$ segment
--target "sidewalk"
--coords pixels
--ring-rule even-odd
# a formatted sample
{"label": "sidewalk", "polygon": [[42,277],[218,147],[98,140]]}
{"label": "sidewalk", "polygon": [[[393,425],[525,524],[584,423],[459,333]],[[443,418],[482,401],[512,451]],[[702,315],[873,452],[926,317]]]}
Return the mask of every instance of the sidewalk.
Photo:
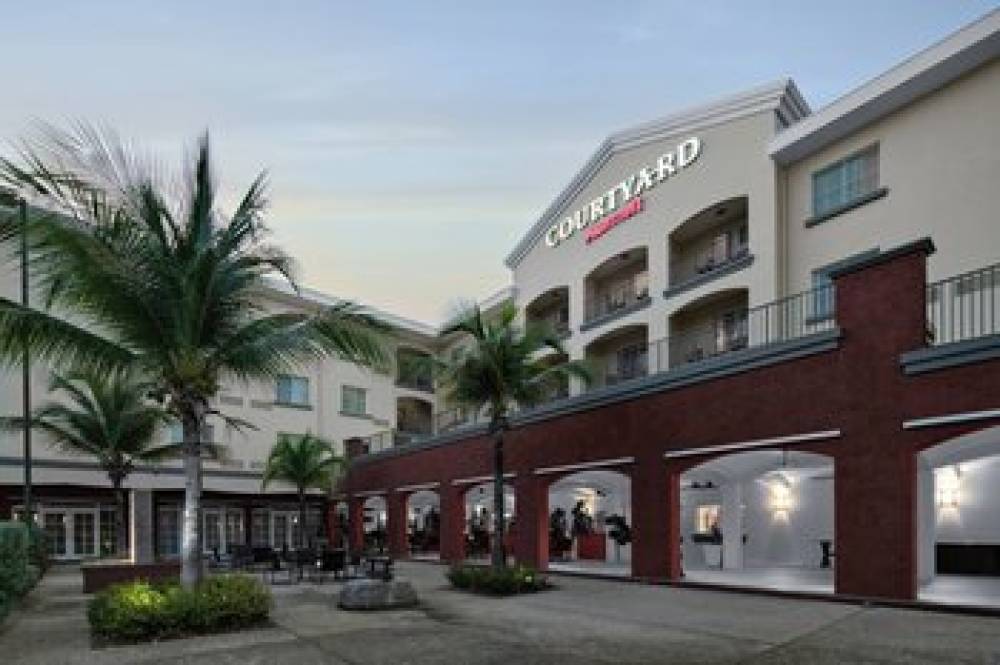
{"label": "sidewalk", "polygon": [[56,567],[0,629],[0,662],[21,665],[92,665],[136,663],[236,664],[240,665],[397,664],[449,665],[569,663],[579,665],[634,663],[779,663],[816,665],[850,663],[964,663],[980,665],[1000,662],[1000,619],[934,613],[641,585],[617,581],[556,577],[557,589],[535,595],[503,599],[483,598],[447,589],[442,565],[401,563],[398,575],[414,582],[425,604],[420,610],[382,613],[347,613],[334,607],[339,584],[276,587],[272,628],[135,646],[92,649],[85,617],[86,597],[81,594],[79,569]]}

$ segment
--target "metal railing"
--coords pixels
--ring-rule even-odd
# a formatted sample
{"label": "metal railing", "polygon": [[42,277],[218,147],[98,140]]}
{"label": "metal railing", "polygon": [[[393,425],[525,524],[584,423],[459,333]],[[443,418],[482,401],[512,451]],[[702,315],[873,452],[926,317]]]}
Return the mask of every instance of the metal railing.
{"label": "metal railing", "polygon": [[589,298],[585,311],[585,323],[591,322],[632,306],[648,299],[649,295],[648,285],[645,271],[631,276],[624,288],[615,292],[611,290],[600,291]]}
{"label": "metal railing", "polygon": [[590,388],[618,384],[652,374],[666,372],[681,366],[745,350],[791,340],[834,328],[836,324],[835,316],[834,288],[831,284],[748,309],[736,311],[714,322],[698,325],[649,343],[646,352],[631,360],[628,365],[609,372]]}
{"label": "metal railing", "polygon": [[411,372],[413,373],[400,374],[396,381],[396,386],[404,388],[424,392],[434,393],[434,383],[430,373],[421,373]]}
{"label": "metal railing", "polygon": [[1000,334],[1000,263],[951,277],[928,285],[927,290],[927,308],[928,342],[933,345],[947,344],[996,334]]}
{"label": "metal railing", "polygon": [[710,253],[700,260],[696,261],[691,265],[678,268],[670,268],[670,286],[677,286],[704,275],[708,275],[721,270],[749,256],[749,247],[745,245],[739,245],[728,248],[724,256],[720,257]]}

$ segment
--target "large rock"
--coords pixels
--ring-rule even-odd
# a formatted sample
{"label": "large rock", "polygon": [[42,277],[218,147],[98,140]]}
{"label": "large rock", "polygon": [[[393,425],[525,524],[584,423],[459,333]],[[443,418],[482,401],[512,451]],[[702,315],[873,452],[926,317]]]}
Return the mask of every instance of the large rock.
{"label": "large rock", "polygon": [[406,608],[416,606],[419,601],[416,593],[411,583],[403,580],[388,581],[373,579],[361,579],[348,581],[340,592],[338,603],[339,607],[349,610],[370,610]]}

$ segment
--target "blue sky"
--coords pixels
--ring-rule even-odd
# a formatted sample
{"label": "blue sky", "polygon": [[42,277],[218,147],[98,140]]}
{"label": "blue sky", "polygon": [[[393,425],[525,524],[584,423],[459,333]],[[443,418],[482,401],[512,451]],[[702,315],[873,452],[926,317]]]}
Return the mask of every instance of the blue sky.
{"label": "blue sky", "polygon": [[175,159],[201,130],[210,129],[225,190],[231,199],[262,168],[271,171],[275,239],[298,258],[302,283],[427,321],[438,322],[459,298],[484,297],[509,280],[502,258],[609,132],[783,76],[793,76],[814,109],[997,6],[996,0],[697,2],[473,2],[255,2],[110,1],[85,3],[9,3],[3,15],[7,77],[0,110],[2,138],[15,141],[37,119],[59,122],[75,118],[111,124],[124,134]]}

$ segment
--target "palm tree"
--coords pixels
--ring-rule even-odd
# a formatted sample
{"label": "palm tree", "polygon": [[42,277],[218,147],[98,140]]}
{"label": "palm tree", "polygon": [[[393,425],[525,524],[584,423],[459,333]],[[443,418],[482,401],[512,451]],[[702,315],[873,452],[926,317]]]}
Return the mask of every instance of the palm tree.
{"label": "palm tree", "polygon": [[262,488],[266,489],[272,481],[283,481],[296,487],[299,508],[299,548],[304,549],[307,545],[306,530],[306,493],[310,489],[330,490],[336,474],[344,466],[344,459],[336,455],[331,444],[310,434],[300,436],[282,436],[272,449],[266,462],[262,480]]}
{"label": "palm tree", "polygon": [[[49,386],[50,393],[64,397],[65,401],[50,401],[35,409],[29,419],[29,425],[49,436],[51,444],[65,452],[93,457],[107,474],[116,497],[115,525],[116,549],[119,554],[124,553],[127,541],[124,512],[125,498],[124,481],[139,462],[158,462],[179,452],[177,445],[154,445],[169,416],[161,407],[148,399],[149,383],[132,374],[98,376],[91,374],[62,375],[52,374]],[[24,417],[0,417],[0,428],[13,430],[23,428]]]}
{"label": "palm tree", "polygon": [[[23,352],[59,370],[68,367],[100,372],[134,369],[153,380],[155,395],[182,427],[185,492],[182,538],[182,583],[190,589],[202,578],[201,541],[202,436],[208,416],[226,417],[209,405],[225,381],[272,382],[279,376],[330,355],[367,365],[384,363],[379,322],[351,302],[301,311],[268,312],[264,307],[271,274],[284,279],[296,289],[291,258],[265,240],[266,176],[259,174],[228,217],[219,210],[208,135],[202,136],[179,177],[168,179],[157,165],[122,143],[114,133],[81,125],[69,133],[46,127],[38,139],[24,142],[19,163],[0,159],[0,176],[34,204],[26,226],[33,279],[44,308],[28,307],[0,297],[0,360],[17,363]],[[23,223],[13,218],[0,223],[0,242],[17,238]]]}
{"label": "palm tree", "polygon": [[510,426],[510,414],[518,408],[530,408],[545,400],[563,382],[573,375],[589,383],[591,374],[587,365],[580,361],[549,361],[541,356],[545,350],[553,351],[558,359],[566,356],[558,335],[547,326],[539,324],[517,325],[517,309],[510,303],[502,307],[495,316],[486,317],[478,306],[470,306],[451,324],[445,327],[441,335],[447,337],[460,333],[464,337],[451,358],[445,358],[442,379],[446,399],[475,413],[484,412],[489,421],[488,430],[493,439],[494,535],[491,555],[493,567],[499,569],[506,565],[503,538],[505,529],[504,482],[504,437]]}

